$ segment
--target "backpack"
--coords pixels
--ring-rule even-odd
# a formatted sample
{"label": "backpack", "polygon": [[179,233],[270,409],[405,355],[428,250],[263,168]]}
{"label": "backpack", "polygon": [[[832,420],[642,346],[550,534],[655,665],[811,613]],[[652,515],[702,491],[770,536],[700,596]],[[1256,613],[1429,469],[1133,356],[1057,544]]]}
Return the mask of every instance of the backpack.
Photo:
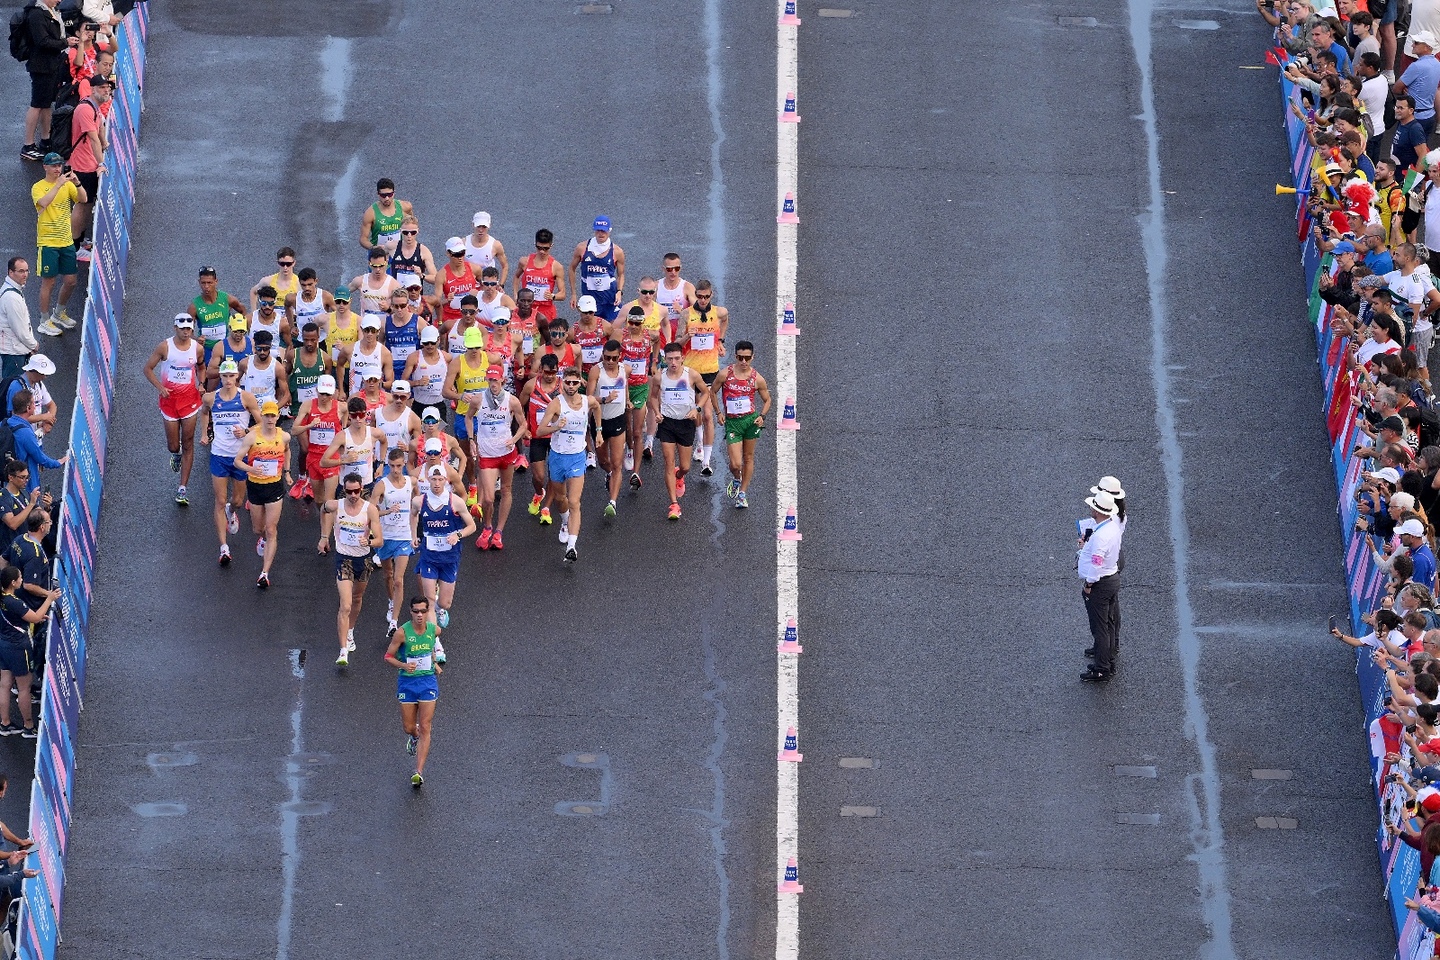
{"label": "backpack", "polygon": [[23,63],[29,60],[33,52],[32,42],[28,22],[28,12],[35,4],[28,3],[11,16],[9,28],[9,49],[11,57]]}
{"label": "backpack", "polygon": [[4,408],[0,412],[6,418],[12,416],[14,412],[9,409],[9,403],[8,399],[11,388],[17,382],[25,380],[25,374],[23,373],[15,375],[0,380],[0,408]]}
{"label": "backpack", "polygon": [[14,431],[9,422],[9,417],[0,422],[0,468],[15,459],[15,440]]}
{"label": "backpack", "polygon": [[96,111],[98,118],[98,108],[91,100],[79,100],[77,87],[72,82],[62,85],[52,110],[51,131],[50,138],[47,142],[49,149],[69,160],[75,146],[73,139],[72,127],[75,111],[81,103],[89,103]]}

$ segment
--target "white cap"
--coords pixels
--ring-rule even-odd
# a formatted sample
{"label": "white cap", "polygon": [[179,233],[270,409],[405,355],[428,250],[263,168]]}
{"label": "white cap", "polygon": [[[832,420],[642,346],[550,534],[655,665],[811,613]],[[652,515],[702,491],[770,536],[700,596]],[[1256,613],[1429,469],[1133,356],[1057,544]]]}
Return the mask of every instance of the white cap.
{"label": "white cap", "polygon": [[53,362],[43,354],[36,353],[31,355],[27,363],[24,365],[23,370],[37,372],[44,376],[52,375],[56,372],[56,368]]}
{"label": "white cap", "polygon": [[445,450],[445,442],[439,438],[433,437],[426,440],[422,451],[427,455],[442,454]]}
{"label": "white cap", "polygon": [[577,304],[577,308],[581,313],[588,312],[592,313],[597,311],[597,304],[595,298],[589,295],[585,295],[578,298]]}
{"label": "white cap", "polygon": [[360,327],[363,329],[374,329],[378,330],[384,327],[384,319],[381,315],[373,313],[365,313],[360,320]]}
{"label": "white cap", "polygon": [[331,375],[326,374],[319,377],[316,384],[317,393],[322,394],[333,395],[336,393],[337,385],[335,378]]}
{"label": "white cap", "polygon": [[462,253],[467,249],[463,238],[456,236],[448,239],[445,245],[447,252],[456,253]]}
{"label": "white cap", "polygon": [[411,391],[411,386],[408,380],[399,379],[394,381],[391,386],[391,393],[395,395],[408,396]]}
{"label": "white cap", "polygon": [[1399,525],[1396,531],[1398,535],[1421,537],[1425,535],[1424,527],[1420,520],[1412,518]]}
{"label": "white cap", "polygon": [[493,311],[491,319],[492,324],[499,323],[503,320],[508,323],[511,318],[511,312],[509,308],[499,307]]}
{"label": "white cap", "polygon": [[180,313],[175,316],[174,321],[175,326],[189,329],[193,329],[194,325],[194,319],[187,313]]}
{"label": "white cap", "polygon": [[413,286],[417,287],[422,286],[422,280],[420,276],[414,273],[406,272],[397,274],[397,280],[402,287],[408,288]]}
{"label": "white cap", "polygon": [[472,225],[476,227],[484,226],[488,228],[491,224],[491,217],[489,213],[485,211],[480,211],[474,214],[472,221]]}
{"label": "white cap", "polygon": [[1435,48],[1437,41],[1436,36],[1429,31],[1423,30],[1418,30],[1409,34],[1408,38],[1412,46],[1417,44],[1421,44]]}
{"label": "white cap", "polygon": [[442,421],[440,410],[434,406],[427,406],[422,410],[421,417],[422,421],[429,420],[437,422]]}
{"label": "white cap", "polygon": [[427,478],[434,478],[438,477],[443,478],[446,476],[446,471],[444,467],[440,465],[434,465],[427,472]]}
{"label": "white cap", "polygon": [[419,337],[420,343],[436,343],[439,339],[439,331],[437,327],[433,326],[426,326],[420,332]]}

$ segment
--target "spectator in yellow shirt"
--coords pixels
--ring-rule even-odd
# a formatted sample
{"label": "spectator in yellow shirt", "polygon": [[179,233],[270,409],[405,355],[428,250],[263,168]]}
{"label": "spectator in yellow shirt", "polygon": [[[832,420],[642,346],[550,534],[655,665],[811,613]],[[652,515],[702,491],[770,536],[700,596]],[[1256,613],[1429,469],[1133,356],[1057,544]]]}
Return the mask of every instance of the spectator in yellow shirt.
{"label": "spectator in yellow shirt", "polygon": [[[66,305],[76,285],[77,264],[71,221],[72,210],[78,204],[87,203],[89,198],[75,173],[64,168],[64,160],[59,154],[51,152],[43,158],[45,178],[32,186],[32,197],[37,213],[37,246],[41,280],[39,296],[40,332],[57,337],[66,329],[72,329],[77,323],[67,315]],[[57,274],[62,278],[61,288],[52,313],[47,315]]]}

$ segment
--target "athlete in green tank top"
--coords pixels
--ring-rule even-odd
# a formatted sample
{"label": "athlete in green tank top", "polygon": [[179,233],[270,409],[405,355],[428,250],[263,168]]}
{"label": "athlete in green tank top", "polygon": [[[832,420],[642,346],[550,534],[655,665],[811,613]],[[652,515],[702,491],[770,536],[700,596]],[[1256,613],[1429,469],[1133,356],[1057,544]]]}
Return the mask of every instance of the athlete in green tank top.
{"label": "athlete in green tank top", "polygon": [[396,201],[393,214],[385,214],[377,200],[372,206],[374,217],[370,233],[370,241],[372,246],[379,245],[383,242],[398,243],[404,213],[400,202]]}
{"label": "athlete in green tank top", "polygon": [[230,313],[230,296],[224,290],[217,290],[216,302],[207,304],[202,295],[195,297],[193,303],[197,319],[197,336],[203,340],[207,361],[213,345],[224,339],[227,333],[227,326]]}
{"label": "athlete in green tank top", "polygon": [[291,417],[296,416],[303,401],[314,398],[317,394],[316,386],[320,378],[325,372],[325,354],[317,350],[313,365],[308,365],[303,362],[304,350],[298,347],[294,352],[293,368],[289,380],[292,402]]}
{"label": "athlete in green tank top", "polygon": [[417,633],[412,622],[407,620],[401,627],[404,637],[397,653],[397,659],[407,662],[428,657],[431,665],[429,668],[401,672],[407,677],[435,675],[434,666],[435,644],[437,633],[436,624],[427,622],[425,630]]}

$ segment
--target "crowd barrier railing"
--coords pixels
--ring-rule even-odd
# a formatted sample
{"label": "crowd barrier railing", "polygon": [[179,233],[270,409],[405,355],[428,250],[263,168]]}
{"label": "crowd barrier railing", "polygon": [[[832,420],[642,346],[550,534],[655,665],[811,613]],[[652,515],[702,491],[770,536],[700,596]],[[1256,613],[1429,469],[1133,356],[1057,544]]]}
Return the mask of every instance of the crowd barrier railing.
{"label": "crowd barrier railing", "polygon": [[116,73],[119,81],[110,112],[109,143],[97,192],[87,304],[83,316],[81,350],[69,439],[70,457],[63,472],[62,503],[58,527],[56,577],[61,599],[52,607],[28,827],[36,845],[25,866],[39,871],[37,878],[25,881],[17,941],[18,956],[31,960],[52,960],[59,942],[75,761],[75,737],[84,694],[86,650],[96,567],[108,428],[112,408],[137,164],[148,13],[146,4],[140,2],[117,29]]}

